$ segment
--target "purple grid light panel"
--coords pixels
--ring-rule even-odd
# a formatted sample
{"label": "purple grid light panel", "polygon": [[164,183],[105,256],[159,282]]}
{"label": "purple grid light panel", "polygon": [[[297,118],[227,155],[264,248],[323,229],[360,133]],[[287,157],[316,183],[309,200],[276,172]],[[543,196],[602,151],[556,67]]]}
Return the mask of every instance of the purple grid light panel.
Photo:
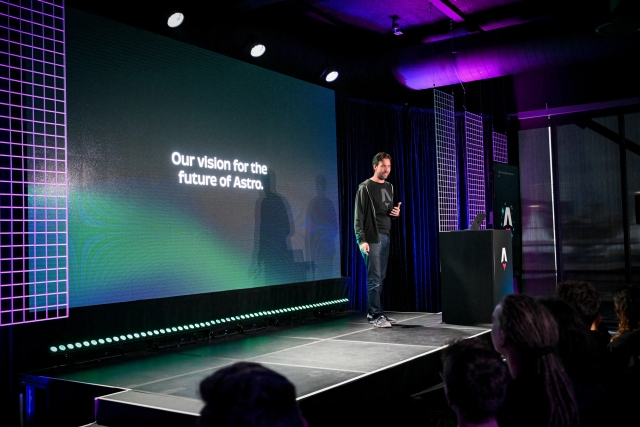
{"label": "purple grid light panel", "polygon": [[0,1],[0,240],[1,276],[0,287],[0,326],[68,317],[67,230],[67,175],[65,83],[64,0],[43,1],[26,0]]}
{"label": "purple grid light panel", "polygon": [[439,231],[458,230],[457,173],[457,159],[455,141],[454,96],[434,89],[435,130],[437,165],[438,199]]}
{"label": "purple grid light panel", "polygon": [[[473,113],[465,112],[465,134],[466,156],[467,186],[468,218],[468,228],[472,224],[477,214],[486,212],[485,199],[485,188],[484,147],[483,136],[482,117]],[[486,229],[486,220],[480,226],[481,229]]]}
{"label": "purple grid light panel", "polygon": [[494,162],[498,162],[508,164],[507,138],[506,135],[500,134],[492,131],[493,155]]}

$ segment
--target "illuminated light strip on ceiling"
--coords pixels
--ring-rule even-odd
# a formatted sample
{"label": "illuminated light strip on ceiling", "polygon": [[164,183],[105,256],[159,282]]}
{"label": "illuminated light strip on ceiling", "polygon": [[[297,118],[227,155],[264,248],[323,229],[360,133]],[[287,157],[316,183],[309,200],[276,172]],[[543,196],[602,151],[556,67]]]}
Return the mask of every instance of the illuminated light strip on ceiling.
{"label": "illuminated light strip on ceiling", "polygon": [[334,305],[348,303],[348,298],[341,299],[280,309],[270,310],[234,316],[190,324],[150,330],[141,332],[118,335],[110,337],[80,341],[73,343],[54,345],[49,348],[50,353],[59,353],[117,343],[142,340],[151,337],[166,336],[170,334],[186,331],[208,328],[212,326],[253,318],[267,317],[291,312],[302,311]]}

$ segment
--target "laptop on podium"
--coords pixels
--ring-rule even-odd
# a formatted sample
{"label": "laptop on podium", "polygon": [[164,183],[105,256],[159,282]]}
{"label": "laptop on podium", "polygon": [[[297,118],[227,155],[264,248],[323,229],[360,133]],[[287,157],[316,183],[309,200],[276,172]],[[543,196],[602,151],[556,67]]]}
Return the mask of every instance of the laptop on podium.
{"label": "laptop on podium", "polygon": [[479,230],[481,225],[485,219],[486,215],[485,213],[481,213],[477,214],[472,224],[471,225],[470,230]]}

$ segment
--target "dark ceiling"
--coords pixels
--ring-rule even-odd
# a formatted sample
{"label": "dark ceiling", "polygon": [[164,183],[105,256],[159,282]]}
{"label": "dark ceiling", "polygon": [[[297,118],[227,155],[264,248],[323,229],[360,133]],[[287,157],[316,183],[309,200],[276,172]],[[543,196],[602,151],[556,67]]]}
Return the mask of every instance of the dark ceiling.
{"label": "dark ceiling", "polygon": [[[483,86],[480,81],[508,79],[508,85],[513,85],[513,76],[520,76],[520,85],[528,86],[522,79],[529,75],[539,86],[541,76],[571,75],[574,70],[591,70],[602,77],[601,69],[629,68],[629,52],[638,52],[639,1],[635,0],[276,0],[221,0],[210,2],[185,0],[179,1],[67,0],[66,5],[183,41],[308,81],[321,84],[318,76],[327,64],[340,68],[341,77],[330,86],[340,93],[385,101],[424,104],[421,99],[432,98],[427,89],[459,85],[465,90]],[[242,48],[251,37],[262,38],[267,46],[267,54],[258,59],[250,59]],[[166,16],[173,11],[179,11],[185,14],[184,23],[176,29],[166,27]],[[600,98],[624,96],[611,93],[622,90],[601,89]],[[511,109],[531,108],[516,100]],[[402,34],[394,35],[393,22]],[[537,99],[532,105],[540,106]]]}

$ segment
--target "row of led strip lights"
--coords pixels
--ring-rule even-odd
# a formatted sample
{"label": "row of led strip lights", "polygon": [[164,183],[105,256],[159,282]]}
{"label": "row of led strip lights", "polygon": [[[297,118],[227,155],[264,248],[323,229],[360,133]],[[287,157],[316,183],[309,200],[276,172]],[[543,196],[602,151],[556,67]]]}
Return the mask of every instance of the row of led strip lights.
{"label": "row of led strip lights", "polygon": [[175,332],[208,327],[233,321],[243,320],[271,315],[283,314],[284,313],[310,309],[342,303],[347,303],[349,299],[346,298],[337,300],[295,307],[255,313],[215,320],[205,322],[150,331],[124,335],[116,336],[109,338],[102,338],[95,340],[79,342],[72,344],[53,346],[50,347],[50,351],[54,353],[111,343],[148,337],[149,336],[156,336]]}

